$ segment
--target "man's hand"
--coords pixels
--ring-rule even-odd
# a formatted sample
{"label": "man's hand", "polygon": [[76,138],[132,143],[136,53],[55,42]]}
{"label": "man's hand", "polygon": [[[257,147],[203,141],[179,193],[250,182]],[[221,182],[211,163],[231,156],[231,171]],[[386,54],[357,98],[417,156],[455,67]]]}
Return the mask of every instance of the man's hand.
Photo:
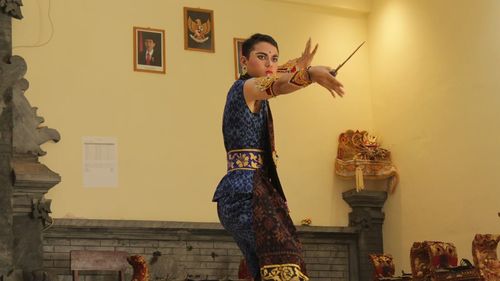
{"label": "man's hand", "polygon": [[315,45],[315,47],[311,53],[311,39],[309,39],[306,44],[304,51],[301,56],[297,60],[297,67],[300,69],[305,69],[309,66],[311,65],[313,59],[316,52],[318,48],[318,44]]}
{"label": "man's hand", "polygon": [[317,83],[328,90],[335,99],[336,94],[341,97],[345,94],[342,83],[341,83],[331,74],[332,68],[324,66],[311,66],[308,71],[309,77],[311,81]]}

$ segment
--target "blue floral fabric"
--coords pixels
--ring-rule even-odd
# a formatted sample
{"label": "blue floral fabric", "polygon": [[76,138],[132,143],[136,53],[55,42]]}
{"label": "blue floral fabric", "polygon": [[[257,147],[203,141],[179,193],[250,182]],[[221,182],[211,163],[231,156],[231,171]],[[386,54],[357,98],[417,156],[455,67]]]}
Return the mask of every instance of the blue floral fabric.
{"label": "blue floral fabric", "polygon": [[259,280],[260,272],[259,262],[256,251],[256,245],[255,234],[252,225],[253,225],[252,196],[251,194],[238,194],[231,196],[226,196],[219,199],[217,207],[218,215],[223,226],[232,236],[245,257],[250,272],[254,278],[254,280]]}
{"label": "blue floral fabric", "polygon": [[256,113],[252,113],[246,104],[243,93],[244,80],[237,80],[230,89],[227,98],[223,118],[223,134],[226,151],[245,148],[252,148],[263,149],[267,141],[266,137],[267,133],[266,121],[267,101],[264,101],[260,111]]}
{"label": "blue floral fabric", "polygon": [[[260,111],[256,113],[252,113],[246,104],[243,93],[243,86],[245,81],[240,79],[235,82],[228,92],[223,118],[223,134],[225,147],[227,152],[239,149],[265,149],[267,142],[267,124],[266,115],[268,106],[267,101],[263,101]],[[222,179],[217,187],[212,201],[218,201],[219,198],[233,194],[244,193],[252,193],[254,170],[234,170],[228,172]]]}
{"label": "blue floral fabric", "polygon": [[[259,262],[257,258],[253,225],[252,196],[254,185],[254,177],[257,170],[251,169],[231,169],[231,163],[229,163],[227,173],[220,182],[212,199],[217,202],[218,215],[221,223],[224,227],[233,237],[245,257],[250,271],[255,280],[260,280]],[[252,149],[265,150],[268,144],[267,127],[267,101],[263,101],[260,111],[253,114],[246,104],[243,93],[243,87],[245,80],[236,80],[228,93],[223,118],[223,135],[226,152],[243,149]],[[253,162],[256,167],[261,168],[264,161],[258,158],[262,156],[260,152],[254,162],[248,161],[250,166]],[[235,162],[239,168],[240,165]]]}
{"label": "blue floral fabric", "polygon": [[296,231],[287,209],[283,192],[270,153],[272,146],[271,140],[273,136],[271,112],[267,101],[262,101],[260,112],[252,113],[246,104],[243,93],[243,86],[246,80],[240,79],[235,82],[229,91],[226,102],[223,119],[223,132],[225,148],[228,153],[228,171],[218,185],[213,198],[217,203],[217,209],[220,222],[233,237],[245,257],[249,269],[255,281],[266,280],[291,280],[308,281],[305,271],[305,267],[301,253],[301,245],[296,236]]}

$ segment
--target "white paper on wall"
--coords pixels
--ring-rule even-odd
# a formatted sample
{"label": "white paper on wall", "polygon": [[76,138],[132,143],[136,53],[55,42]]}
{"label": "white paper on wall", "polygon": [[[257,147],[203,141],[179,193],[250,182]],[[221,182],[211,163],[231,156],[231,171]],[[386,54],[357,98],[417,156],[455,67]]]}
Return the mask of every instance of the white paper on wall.
{"label": "white paper on wall", "polygon": [[84,187],[117,187],[118,183],[117,156],[117,141],[115,137],[83,137],[83,183]]}

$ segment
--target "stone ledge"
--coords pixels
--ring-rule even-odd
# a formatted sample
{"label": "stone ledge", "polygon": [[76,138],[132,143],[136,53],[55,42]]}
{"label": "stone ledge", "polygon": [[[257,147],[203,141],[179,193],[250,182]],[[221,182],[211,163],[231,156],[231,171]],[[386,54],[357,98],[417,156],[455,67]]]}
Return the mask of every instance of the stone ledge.
{"label": "stone ledge", "polygon": [[[98,250],[125,251],[131,254],[140,254],[148,260],[159,250],[163,259],[172,260],[190,274],[197,274],[210,277],[209,279],[224,279],[224,276],[236,280],[239,263],[242,255],[233,239],[220,223],[210,222],[151,221],[131,220],[75,219],[54,219],[54,224],[44,232],[44,261],[47,267],[57,273],[60,281],[71,281],[71,274],[69,267],[69,253],[73,250]],[[312,277],[326,281],[334,281],[336,276],[343,276],[342,280],[358,281],[358,228],[346,227],[312,226],[297,226],[299,238],[304,246],[304,258],[307,264],[311,266],[309,273]],[[103,276],[90,276],[87,281],[102,281]]]}
{"label": "stone ledge", "polygon": [[[76,219],[54,218],[54,224],[51,228],[94,228],[131,229],[144,229],[167,230],[193,230],[224,231],[224,230],[220,223],[210,222],[192,222],[170,221],[157,221],[135,220],[116,220],[94,219]],[[320,226],[297,226],[297,231],[300,233],[326,233],[349,234],[356,234],[357,232],[356,228],[352,227]]]}

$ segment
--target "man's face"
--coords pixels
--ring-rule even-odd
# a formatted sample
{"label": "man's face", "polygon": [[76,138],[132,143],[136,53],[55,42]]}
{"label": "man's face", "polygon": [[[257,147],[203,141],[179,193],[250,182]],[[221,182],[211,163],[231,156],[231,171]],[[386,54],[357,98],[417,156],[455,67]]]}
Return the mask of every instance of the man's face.
{"label": "man's face", "polygon": [[253,46],[253,50],[251,51],[248,59],[242,55],[242,63],[247,66],[247,70],[249,75],[253,77],[257,77],[268,76],[276,74],[278,66],[278,51],[276,47],[271,44],[267,42],[259,42]]}
{"label": "man's face", "polygon": [[145,47],[148,51],[150,51],[154,49],[155,45],[154,41],[151,39],[145,39],[144,43]]}

